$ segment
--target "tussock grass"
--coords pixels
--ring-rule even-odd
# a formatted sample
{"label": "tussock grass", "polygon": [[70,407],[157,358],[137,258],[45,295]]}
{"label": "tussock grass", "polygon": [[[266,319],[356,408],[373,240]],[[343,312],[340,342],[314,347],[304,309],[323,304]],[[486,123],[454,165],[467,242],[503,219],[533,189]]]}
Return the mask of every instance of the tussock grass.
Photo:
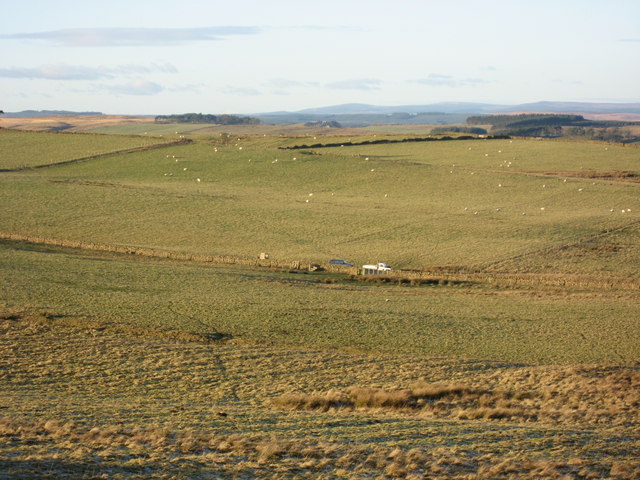
{"label": "tussock grass", "polygon": [[[635,480],[640,473],[640,461],[618,461],[601,464],[590,459],[572,458],[564,460],[539,459],[515,454],[504,457],[492,455],[479,456],[455,449],[439,448],[428,451],[416,448],[407,449],[380,445],[368,447],[330,442],[285,439],[275,436],[253,435],[222,435],[206,432],[184,431],[168,431],[160,427],[134,428],[111,425],[90,428],[51,420],[46,422],[0,417],[0,442],[10,440],[13,453],[19,445],[31,445],[32,453],[22,460],[0,458],[0,464],[6,474],[22,476],[41,475],[46,464],[49,475],[84,475],[97,471],[106,471],[121,478],[171,478],[188,468],[191,478],[206,478],[208,468],[201,466],[212,462],[227,476],[260,476],[273,474],[281,478],[340,478],[346,476],[389,478],[477,479],[513,478],[524,479],[608,478],[615,480]],[[63,458],[74,458],[74,462],[58,463],[52,460],[50,451],[55,448]]]}
{"label": "tussock grass", "polygon": [[[429,359],[419,356],[389,356],[225,343],[204,344],[63,322],[67,317],[5,308],[0,321],[0,471],[12,478],[36,478],[44,473],[58,477],[175,478],[189,471],[189,478],[205,478],[212,473],[224,477],[279,478],[397,478],[488,479],[512,476],[525,479],[588,478],[636,479],[640,465],[635,457],[638,444],[638,369],[598,366],[538,367]],[[541,412],[559,410],[556,418],[545,413],[536,418],[525,418],[513,410],[519,408]],[[287,398],[288,410],[264,406],[265,399]],[[318,392],[312,395],[282,395],[297,389]],[[350,388],[367,382],[375,387]],[[415,380],[418,373],[431,380]],[[355,408],[355,397],[365,406]]]}
{"label": "tussock grass", "polygon": [[599,369],[575,371],[524,368],[515,372],[501,373],[494,384],[487,382],[480,386],[473,386],[457,384],[419,384],[411,388],[390,390],[366,387],[350,387],[344,392],[334,390],[326,393],[297,394],[284,394],[272,400],[271,404],[279,408],[323,411],[340,408],[351,410],[378,409],[403,412],[426,417],[468,419],[568,422],[579,420],[583,422],[595,424],[606,422],[620,425],[639,422],[640,418],[640,373],[636,369],[603,371]]}

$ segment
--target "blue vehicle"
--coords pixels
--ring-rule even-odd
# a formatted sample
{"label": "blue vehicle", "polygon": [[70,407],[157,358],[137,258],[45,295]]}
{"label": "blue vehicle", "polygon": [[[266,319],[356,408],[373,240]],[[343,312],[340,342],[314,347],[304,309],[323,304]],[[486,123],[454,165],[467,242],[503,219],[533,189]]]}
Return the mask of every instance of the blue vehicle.
{"label": "blue vehicle", "polygon": [[346,261],[342,259],[332,259],[327,263],[330,265],[350,266],[354,266],[353,264]]}

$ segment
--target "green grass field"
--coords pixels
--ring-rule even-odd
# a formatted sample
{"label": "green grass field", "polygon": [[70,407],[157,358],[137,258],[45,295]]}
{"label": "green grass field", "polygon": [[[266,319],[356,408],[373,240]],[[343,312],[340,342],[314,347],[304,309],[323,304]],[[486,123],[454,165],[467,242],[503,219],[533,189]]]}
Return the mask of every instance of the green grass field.
{"label": "green grass field", "polygon": [[[636,183],[523,173],[532,171],[633,170],[637,161],[636,148],[554,142],[526,141],[462,141],[359,146],[318,149],[319,156],[296,150],[277,150],[276,144],[312,143],[311,138],[235,138],[225,145],[215,145],[216,136],[192,144],[110,157],[91,162],[2,176],[2,202],[7,206],[0,215],[0,231],[91,241],[253,257],[264,251],[283,261],[324,262],[333,257],[346,258],[358,264],[383,260],[397,268],[424,268],[436,266],[478,267],[520,255],[592,239],[604,230],[615,229],[625,247],[606,264],[626,275],[638,269],[628,258],[638,254],[637,236],[631,231],[640,209]],[[592,261],[585,270],[580,263],[570,267],[578,273],[596,273],[605,266]]]}
{"label": "green grass field", "polygon": [[[483,285],[472,287],[420,287],[366,284],[341,280],[339,276],[281,273],[244,267],[220,267],[117,256],[81,255],[70,249],[31,248],[25,244],[2,242],[5,295],[0,300],[7,304],[39,306],[59,314],[142,327],[229,334],[233,337],[300,346],[376,352],[401,352],[430,356],[547,364],[580,362],[633,364],[639,360],[636,340],[640,333],[637,317],[640,296],[636,290],[621,298],[619,292],[574,291],[564,288],[490,289]],[[336,278],[335,283],[324,283],[327,278]]]}
{"label": "green grass field", "polygon": [[159,137],[90,135],[62,133],[57,134],[0,129],[0,147],[2,151],[2,156],[0,160],[0,169],[13,169],[49,165],[135,148],[151,146],[167,142]]}
{"label": "green grass field", "polygon": [[[597,143],[515,139],[413,142],[286,150],[278,147],[405,138],[411,135],[248,134],[150,132],[146,135],[51,134],[0,130],[3,170],[48,165],[44,168],[0,171],[0,401],[0,478],[340,478],[539,479],[638,478],[640,355],[640,194],[639,148]],[[388,283],[335,271],[308,272],[307,263],[325,264],[331,258],[344,258],[356,264],[384,261],[396,268]],[[139,255],[104,251],[107,246],[128,246]],[[82,248],[54,245],[57,240],[82,242]],[[187,134],[192,143],[161,145]],[[268,252],[272,260],[251,265],[261,252]],[[215,263],[216,254],[245,265]],[[416,277],[432,279],[419,286]]]}

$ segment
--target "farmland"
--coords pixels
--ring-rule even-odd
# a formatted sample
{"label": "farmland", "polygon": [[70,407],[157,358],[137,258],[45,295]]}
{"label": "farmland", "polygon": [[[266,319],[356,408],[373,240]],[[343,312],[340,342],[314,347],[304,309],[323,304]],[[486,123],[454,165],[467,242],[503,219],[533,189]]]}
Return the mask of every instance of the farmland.
{"label": "farmland", "polygon": [[[313,130],[274,134],[260,130],[188,132],[163,124],[161,132],[137,122],[111,135],[0,131],[0,198],[4,207],[0,212],[0,352],[0,470],[21,478],[47,472],[79,478],[509,478],[638,478],[640,287],[640,149],[605,143],[514,139],[399,141],[424,136],[376,131],[321,135]],[[396,269],[387,281],[359,277],[349,268],[309,272],[307,264],[325,265],[330,258],[344,258],[356,264],[385,261]]]}

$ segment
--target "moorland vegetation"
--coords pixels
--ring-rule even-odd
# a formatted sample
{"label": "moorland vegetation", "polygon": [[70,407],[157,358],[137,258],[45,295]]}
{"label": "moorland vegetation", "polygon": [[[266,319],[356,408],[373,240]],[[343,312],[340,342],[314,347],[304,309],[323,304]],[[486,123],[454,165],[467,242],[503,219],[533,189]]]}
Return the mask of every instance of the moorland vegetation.
{"label": "moorland vegetation", "polygon": [[[634,479],[640,477],[638,418],[640,407],[640,289],[639,150],[636,146],[589,141],[476,137],[468,132],[446,141],[417,141],[423,134],[300,129],[287,134],[268,132],[263,125],[224,126],[227,130],[190,134],[179,123],[153,124],[119,125],[119,135],[46,133],[0,130],[0,195],[3,207],[0,214],[0,471],[9,478],[237,478]],[[344,258],[357,265],[384,260],[395,268],[386,276],[362,277],[355,267],[328,266],[330,258]]]}

